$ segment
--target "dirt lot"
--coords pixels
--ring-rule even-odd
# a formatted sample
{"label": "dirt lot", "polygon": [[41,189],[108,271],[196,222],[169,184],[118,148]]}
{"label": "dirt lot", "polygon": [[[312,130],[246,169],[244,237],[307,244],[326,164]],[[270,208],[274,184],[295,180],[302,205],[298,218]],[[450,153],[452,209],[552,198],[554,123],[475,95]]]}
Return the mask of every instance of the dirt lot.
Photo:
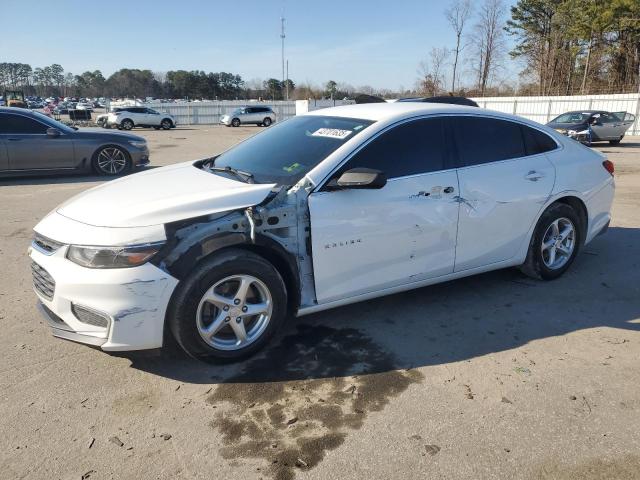
{"label": "dirt lot", "polygon": [[[101,180],[84,177],[17,179],[0,182],[0,308],[2,365],[0,371],[0,478],[57,479],[295,478],[572,479],[640,479],[640,138],[626,139],[620,147],[600,146],[616,164],[618,187],[611,230],[588,246],[565,277],[550,283],[534,282],[509,269],[384,298],[294,320],[263,355],[241,364],[214,367],[185,358],[177,349],[117,356],[53,338],[37,313],[26,254],[33,225],[57,204]],[[153,164],[160,165],[211,155],[256,132],[258,128],[207,127],[167,131],[135,130],[149,139]]]}

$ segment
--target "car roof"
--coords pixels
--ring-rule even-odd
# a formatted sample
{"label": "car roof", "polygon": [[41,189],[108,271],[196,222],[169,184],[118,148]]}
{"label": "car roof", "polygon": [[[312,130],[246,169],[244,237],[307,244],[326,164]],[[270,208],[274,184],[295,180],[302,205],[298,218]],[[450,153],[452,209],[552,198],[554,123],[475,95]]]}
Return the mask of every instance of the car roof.
{"label": "car roof", "polygon": [[449,104],[417,102],[394,102],[392,103],[377,103],[357,104],[333,107],[317,110],[307,113],[309,115],[335,116],[339,117],[363,119],[375,121],[386,121],[397,120],[422,114],[473,114],[478,115],[480,112],[489,113],[494,116],[499,116],[511,119],[510,115],[499,112],[468,106]]}

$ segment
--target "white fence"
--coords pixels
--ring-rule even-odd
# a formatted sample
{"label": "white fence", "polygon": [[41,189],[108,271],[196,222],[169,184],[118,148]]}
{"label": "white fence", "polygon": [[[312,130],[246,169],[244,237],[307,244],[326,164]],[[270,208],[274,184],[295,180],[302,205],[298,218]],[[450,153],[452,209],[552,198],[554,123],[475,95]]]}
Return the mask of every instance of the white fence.
{"label": "white fence", "polygon": [[[640,96],[636,94],[617,94],[611,95],[520,97],[486,97],[474,99],[481,107],[521,116],[544,124],[564,112],[575,110],[604,110],[614,112],[625,111],[636,116],[636,121],[628,131],[627,135],[640,135]],[[243,106],[269,106],[273,108],[279,122],[296,115],[317,109],[353,103],[353,101],[329,100],[270,101],[261,102],[239,100],[237,101],[213,101],[166,103],[153,102],[147,105],[154,109],[172,114],[180,125],[218,124],[221,116]]]}
{"label": "white fence", "polygon": [[631,135],[640,135],[640,96],[636,94],[615,94],[610,95],[562,96],[551,97],[547,96],[541,97],[486,97],[474,99],[481,107],[502,112],[518,115],[543,124],[548,122],[557,116],[568,111],[583,110],[603,110],[613,112],[625,111],[636,116],[636,120],[626,134]]}
{"label": "white fence", "polygon": [[238,108],[246,106],[271,106],[276,114],[277,121],[281,121],[296,115],[296,101],[290,101],[254,102],[238,100],[240,101],[213,101],[166,103],[152,102],[145,105],[156,110],[169,113],[175,118],[178,125],[218,124],[221,116],[229,113]]}

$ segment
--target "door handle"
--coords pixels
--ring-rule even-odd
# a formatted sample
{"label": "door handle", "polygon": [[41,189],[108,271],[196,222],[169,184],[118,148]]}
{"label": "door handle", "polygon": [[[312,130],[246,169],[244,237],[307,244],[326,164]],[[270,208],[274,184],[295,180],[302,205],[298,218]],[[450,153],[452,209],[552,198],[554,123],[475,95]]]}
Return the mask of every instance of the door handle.
{"label": "door handle", "polygon": [[524,177],[527,180],[535,182],[544,177],[543,173],[532,170],[527,173]]}
{"label": "door handle", "polygon": [[443,189],[444,194],[445,193],[449,194],[454,192],[454,187],[450,186],[449,186]]}

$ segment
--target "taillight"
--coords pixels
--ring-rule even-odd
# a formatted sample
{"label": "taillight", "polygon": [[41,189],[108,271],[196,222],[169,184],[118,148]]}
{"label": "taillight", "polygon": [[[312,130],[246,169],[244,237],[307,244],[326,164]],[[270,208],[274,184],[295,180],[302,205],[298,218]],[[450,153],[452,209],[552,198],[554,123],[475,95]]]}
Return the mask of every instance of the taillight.
{"label": "taillight", "polygon": [[606,160],[602,162],[603,167],[613,176],[614,174],[614,164],[610,160]]}

